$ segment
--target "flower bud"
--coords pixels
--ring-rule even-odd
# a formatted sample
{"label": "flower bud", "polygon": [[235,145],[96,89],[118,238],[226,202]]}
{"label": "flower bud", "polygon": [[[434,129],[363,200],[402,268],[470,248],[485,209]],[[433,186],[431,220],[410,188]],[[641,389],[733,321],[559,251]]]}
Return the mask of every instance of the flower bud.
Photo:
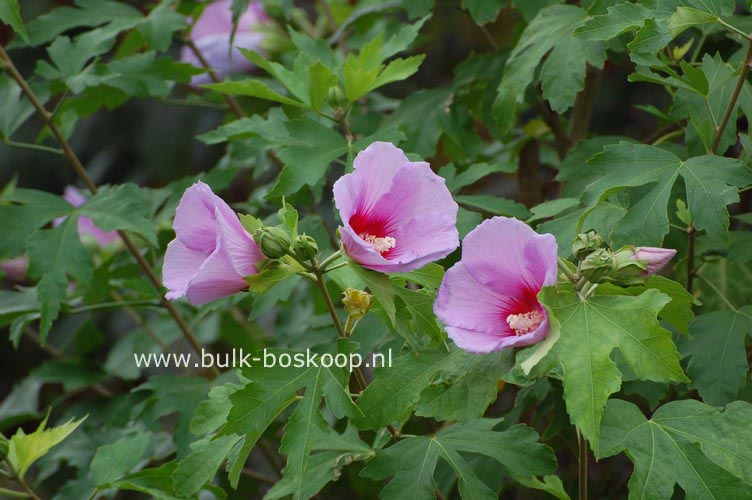
{"label": "flower bud", "polygon": [[589,254],[603,247],[603,239],[594,231],[588,231],[590,232],[578,234],[573,241],[572,248],[572,253],[578,260],[582,260]]}
{"label": "flower bud", "polygon": [[612,253],[606,249],[601,249],[587,255],[582,261],[580,265],[580,273],[589,281],[593,283],[601,283],[610,281],[613,276],[615,268]]}
{"label": "flower bud", "polygon": [[668,249],[653,247],[635,247],[633,251],[632,258],[642,262],[646,265],[645,274],[650,275],[656,274],[658,272],[676,255],[677,251],[673,249]]}
{"label": "flower bud", "polygon": [[289,234],[281,228],[275,227],[263,227],[254,236],[255,241],[257,242],[262,252],[266,257],[274,259],[280,258],[289,253],[291,249],[291,240]]}
{"label": "flower bud", "polygon": [[326,95],[326,99],[329,104],[334,107],[338,106],[342,106],[347,103],[347,99],[342,89],[339,85],[336,85],[330,88],[329,88]]}
{"label": "flower bud", "polygon": [[318,255],[318,248],[316,240],[313,237],[303,234],[296,237],[293,244],[293,250],[295,254],[299,259],[309,261]]}
{"label": "flower bud", "polygon": [[634,247],[628,246],[617,251],[612,254],[614,265],[614,273],[612,281],[617,284],[623,286],[630,286],[644,283],[644,280],[647,275],[647,268],[645,263],[634,258]]}
{"label": "flower bud", "polygon": [[349,317],[355,320],[359,320],[363,318],[371,307],[371,295],[367,292],[351,288],[347,288],[343,294],[342,302],[345,310]]}

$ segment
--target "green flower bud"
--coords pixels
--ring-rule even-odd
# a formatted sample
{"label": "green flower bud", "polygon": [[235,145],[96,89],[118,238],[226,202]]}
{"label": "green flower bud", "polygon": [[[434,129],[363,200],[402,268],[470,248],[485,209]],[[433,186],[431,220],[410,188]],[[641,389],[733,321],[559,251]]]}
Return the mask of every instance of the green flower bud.
{"label": "green flower bud", "polygon": [[293,244],[293,250],[295,254],[299,259],[308,261],[314,259],[318,254],[318,248],[316,240],[313,237],[303,234],[296,237]]}
{"label": "green flower bud", "polygon": [[615,272],[614,283],[624,286],[629,286],[643,284],[648,274],[647,262],[634,258],[635,250],[634,246],[626,246],[613,253],[613,261]]}
{"label": "green flower bud", "polygon": [[363,318],[371,307],[371,295],[367,292],[351,288],[347,288],[343,294],[342,302],[345,310],[349,317],[355,320],[359,320]]}
{"label": "green flower bud", "polygon": [[612,253],[606,249],[601,249],[587,255],[582,261],[580,265],[580,273],[589,281],[593,283],[601,283],[611,281],[614,275],[614,265]]}
{"label": "green flower bud", "polygon": [[603,239],[594,231],[588,231],[590,232],[578,234],[573,241],[572,248],[572,253],[578,260],[582,260],[589,254],[603,247]]}
{"label": "green flower bud", "polygon": [[267,257],[273,259],[280,258],[291,252],[291,240],[289,234],[281,228],[275,227],[263,227],[254,236],[255,241],[257,242],[263,254]]}
{"label": "green flower bud", "polygon": [[347,99],[342,89],[338,84],[328,89],[326,96],[326,99],[328,103],[334,107],[346,105]]}

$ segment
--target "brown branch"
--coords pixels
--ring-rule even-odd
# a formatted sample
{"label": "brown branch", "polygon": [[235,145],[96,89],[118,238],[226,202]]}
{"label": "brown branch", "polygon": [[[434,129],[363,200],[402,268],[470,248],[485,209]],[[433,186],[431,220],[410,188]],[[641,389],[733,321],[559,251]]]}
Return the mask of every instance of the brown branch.
{"label": "brown branch", "polygon": [[[61,350],[49,343],[42,344],[41,340],[37,334],[27,326],[24,330],[26,336],[33,340],[36,345],[45,351],[58,361],[68,361],[70,358]],[[103,385],[99,383],[92,383],[90,385],[93,390],[102,396],[108,398],[112,398],[115,394]]]}
{"label": "brown branch", "polygon": [[[0,63],[8,72],[17,83],[50,130],[61,147],[66,158],[73,169],[86,186],[93,196],[98,193],[98,188],[89,175],[75,152],[56,124],[52,115],[39,100],[37,96],[17,69],[2,45],[0,45]],[[162,286],[161,281],[151,266],[142,255],[129,236],[124,230],[116,231],[126,247],[156,290],[160,292],[162,305],[166,308],[179,327],[186,339],[197,354],[201,354],[203,348],[199,340],[175,306],[161,294]],[[215,376],[219,374],[219,370],[212,366],[212,372]]]}
{"label": "brown branch", "polygon": [[747,51],[742,65],[740,69],[740,75],[720,124],[716,129],[714,140],[709,152],[714,155],[716,154],[723,134],[730,119],[735,110],[737,101],[746,80],[752,58],[752,35],[748,37],[749,42]]}
{"label": "brown branch", "polygon": [[[197,58],[201,64],[207,71],[211,80],[215,83],[222,83],[222,81],[210,65],[201,52],[192,40],[188,39],[185,42]],[[237,101],[233,96],[223,93],[222,94],[225,100],[230,108],[237,117],[241,118],[245,116],[244,112]]]}
{"label": "brown branch", "polygon": [[569,140],[570,148],[574,146],[581,140],[587,137],[593,107],[599,84],[600,76],[600,71],[595,67],[588,65],[586,73],[584,88],[577,96],[572,111],[569,130]]}
{"label": "brown branch", "polygon": [[696,229],[692,226],[687,227],[688,239],[688,253],[686,289],[690,294],[692,294],[694,279],[696,275],[695,260]]}
{"label": "brown branch", "polygon": [[541,184],[539,176],[539,155],[540,149],[538,140],[531,139],[522,147],[519,157],[518,179],[519,201],[528,208],[537,205],[543,201],[541,189]]}
{"label": "brown branch", "polygon": [[559,117],[550,107],[546,101],[544,101],[540,95],[536,95],[535,104],[543,120],[552,132],[554,136],[555,149],[560,160],[563,160],[570,148],[569,138],[561,123]]}
{"label": "brown branch", "polygon": [[7,457],[4,461],[11,475],[13,480],[22,488],[28,497],[34,500],[41,500],[40,498],[13,467]]}

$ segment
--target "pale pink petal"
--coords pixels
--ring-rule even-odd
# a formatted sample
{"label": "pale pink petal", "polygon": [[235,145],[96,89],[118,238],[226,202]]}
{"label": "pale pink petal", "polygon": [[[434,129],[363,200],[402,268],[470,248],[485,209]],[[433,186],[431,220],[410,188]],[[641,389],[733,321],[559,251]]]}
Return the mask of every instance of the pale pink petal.
{"label": "pale pink petal", "polygon": [[186,246],[179,240],[175,238],[168,246],[166,251],[162,273],[164,286],[169,290],[165,297],[170,300],[176,299],[185,295],[190,281],[198,271],[204,261],[207,257],[203,252],[191,249]]}
{"label": "pale pink petal", "polygon": [[[237,215],[225,205],[222,207],[217,207],[216,216],[220,245],[228,254],[235,270],[238,275],[242,277],[257,273],[256,264],[265,258],[254,239],[245,231],[240,222]],[[225,206],[229,211],[223,210]]]}
{"label": "pale pink petal", "polygon": [[15,283],[21,283],[27,280],[28,257],[24,255],[6,260],[0,262],[0,269],[2,269],[5,274],[8,281]]}
{"label": "pale pink petal", "polygon": [[395,174],[403,167],[412,164],[401,150],[392,144],[385,142],[374,142],[356,156],[354,163],[354,172],[347,174],[338,180],[334,186],[334,195],[336,206],[342,218],[346,222],[357,213],[368,214],[381,197],[390,191]]}
{"label": "pale pink petal", "polygon": [[115,231],[104,231],[97,227],[90,217],[80,216],[78,220],[78,229],[80,236],[89,235],[102,247],[106,246],[114,242],[119,240],[119,234]]}
{"label": "pale pink petal", "polygon": [[462,260],[468,270],[478,281],[491,287],[502,293],[509,289],[540,289],[552,268],[555,276],[556,260],[552,260],[546,268],[531,268],[526,265],[526,249],[529,240],[534,240],[530,243],[534,246],[538,244],[549,246],[553,239],[536,234],[529,226],[516,219],[504,217],[494,217],[483,222],[466,236],[463,242]]}
{"label": "pale pink petal", "polygon": [[200,305],[216,299],[231,295],[244,289],[248,286],[244,279],[237,272],[227,252],[220,246],[206,259],[188,284],[186,295],[189,301],[195,305]]}
{"label": "pale pink petal", "polygon": [[678,251],[671,249],[667,249],[655,247],[636,247],[635,249],[633,258],[642,261],[646,261],[647,265],[647,274],[652,275],[657,273],[671,261]]}
{"label": "pale pink petal", "polygon": [[458,262],[445,273],[442,283],[438,291],[434,305],[434,311],[437,316],[447,327],[451,326],[499,337],[505,335],[514,335],[505,321],[509,311],[513,308],[509,298],[498,293],[478,282],[468,272],[462,262]]}
{"label": "pale pink petal", "polygon": [[225,203],[212,192],[210,187],[203,182],[199,181],[186,190],[178,205],[173,225],[176,235],[185,245],[192,249],[200,251],[208,255],[216,248],[215,207],[219,204]]}
{"label": "pale pink petal", "polygon": [[62,197],[72,205],[75,207],[78,207],[82,205],[86,202],[86,198],[75,186],[69,185],[65,187],[63,196]]}

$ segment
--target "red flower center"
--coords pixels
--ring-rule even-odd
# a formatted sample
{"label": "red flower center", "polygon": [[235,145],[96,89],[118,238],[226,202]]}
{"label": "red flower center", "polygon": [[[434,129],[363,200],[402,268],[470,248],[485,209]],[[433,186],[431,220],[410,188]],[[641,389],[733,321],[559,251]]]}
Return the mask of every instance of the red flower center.
{"label": "red flower center", "polygon": [[378,252],[386,258],[389,253],[396,247],[396,239],[391,235],[393,231],[388,221],[381,219],[375,219],[361,213],[357,213],[349,219],[349,224],[356,234],[373,247]]}

